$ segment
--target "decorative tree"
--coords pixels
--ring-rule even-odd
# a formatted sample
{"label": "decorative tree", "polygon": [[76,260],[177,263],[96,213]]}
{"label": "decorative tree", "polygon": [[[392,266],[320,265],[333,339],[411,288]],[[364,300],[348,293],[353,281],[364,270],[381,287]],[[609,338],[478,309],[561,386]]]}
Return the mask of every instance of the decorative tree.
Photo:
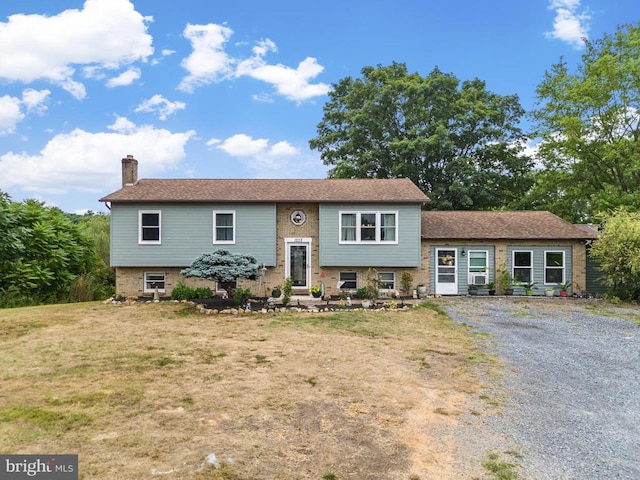
{"label": "decorative tree", "polygon": [[191,266],[181,271],[181,274],[186,277],[196,277],[219,282],[220,285],[227,291],[229,298],[233,298],[232,291],[232,285],[235,280],[239,278],[243,278],[253,280],[257,279],[259,275],[259,267],[257,261],[254,256],[234,253],[221,249],[211,253],[202,255],[193,261]]}

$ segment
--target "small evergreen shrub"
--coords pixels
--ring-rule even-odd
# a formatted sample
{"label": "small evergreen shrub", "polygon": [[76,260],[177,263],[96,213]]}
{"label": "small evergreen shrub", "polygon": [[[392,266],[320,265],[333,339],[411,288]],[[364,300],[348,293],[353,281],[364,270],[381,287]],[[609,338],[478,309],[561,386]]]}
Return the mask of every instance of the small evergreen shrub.
{"label": "small evergreen shrub", "polygon": [[192,288],[185,285],[183,281],[179,281],[177,285],[173,288],[172,295],[172,300],[188,300],[196,297],[195,290]]}
{"label": "small evergreen shrub", "polygon": [[235,306],[239,306],[243,304],[251,295],[251,291],[249,288],[245,289],[239,287],[235,289],[234,298],[234,304]]}
{"label": "small evergreen shrub", "polygon": [[204,299],[211,298],[213,295],[211,288],[207,287],[199,287],[194,290],[194,298]]}

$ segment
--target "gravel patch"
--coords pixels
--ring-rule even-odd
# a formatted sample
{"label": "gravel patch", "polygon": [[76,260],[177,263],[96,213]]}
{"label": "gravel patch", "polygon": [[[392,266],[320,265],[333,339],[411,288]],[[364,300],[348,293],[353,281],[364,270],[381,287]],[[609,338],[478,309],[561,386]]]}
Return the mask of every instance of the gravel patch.
{"label": "gravel patch", "polygon": [[489,347],[504,362],[506,374],[499,389],[504,399],[498,414],[483,418],[483,424],[472,426],[482,438],[477,448],[487,448],[492,441],[504,448],[520,447],[524,457],[519,460],[522,477],[533,480],[592,479],[640,479],[640,309],[614,307],[598,301],[573,299],[485,298],[438,298],[437,303],[457,322],[473,326],[475,331],[490,334]]}

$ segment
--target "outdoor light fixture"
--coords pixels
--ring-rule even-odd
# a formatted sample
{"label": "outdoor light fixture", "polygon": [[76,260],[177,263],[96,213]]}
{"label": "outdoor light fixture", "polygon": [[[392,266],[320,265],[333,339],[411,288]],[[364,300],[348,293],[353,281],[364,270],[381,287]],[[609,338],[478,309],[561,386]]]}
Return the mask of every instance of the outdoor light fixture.
{"label": "outdoor light fixture", "polygon": [[464,257],[465,257],[466,253],[465,249],[463,247],[461,251],[461,256]]}

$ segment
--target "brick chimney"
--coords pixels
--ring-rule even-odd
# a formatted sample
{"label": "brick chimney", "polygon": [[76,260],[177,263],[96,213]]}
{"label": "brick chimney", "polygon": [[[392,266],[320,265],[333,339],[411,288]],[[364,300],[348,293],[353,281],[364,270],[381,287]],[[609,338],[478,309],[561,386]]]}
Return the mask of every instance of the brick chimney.
{"label": "brick chimney", "polygon": [[138,174],[138,162],[133,155],[128,155],[122,159],[122,187],[130,186],[136,183]]}

